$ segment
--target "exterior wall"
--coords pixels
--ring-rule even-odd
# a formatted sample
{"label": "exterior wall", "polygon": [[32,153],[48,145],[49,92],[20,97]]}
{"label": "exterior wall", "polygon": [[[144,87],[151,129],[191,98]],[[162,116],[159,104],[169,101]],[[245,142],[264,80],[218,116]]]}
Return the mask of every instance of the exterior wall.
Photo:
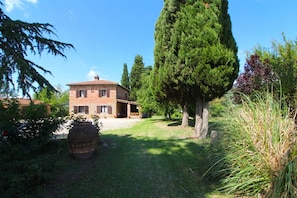
{"label": "exterior wall", "polygon": [[128,100],[128,96],[129,92],[125,89],[119,86],[117,86],[117,99],[119,99]]}
{"label": "exterior wall", "polygon": [[[90,116],[95,114],[100,116],[100,118],[109,117],[116,117],[117,115],[117,104],[116,100],[117,94],[117,85],[72,85],[71,87],[70,85],[69,102],[69,113],[75,113],[75,106],[88,106],[88,111],[87,116],[90,117]],[[111,107],[111,112],[102,113],[97,111],[97,106],[107,106]],[[79,91],[80,90],[86,90],[86,97],[77,97],[77,91]],[[103,96],[99,97],[99,94],[100,90],[109,90],[107,96]]]}

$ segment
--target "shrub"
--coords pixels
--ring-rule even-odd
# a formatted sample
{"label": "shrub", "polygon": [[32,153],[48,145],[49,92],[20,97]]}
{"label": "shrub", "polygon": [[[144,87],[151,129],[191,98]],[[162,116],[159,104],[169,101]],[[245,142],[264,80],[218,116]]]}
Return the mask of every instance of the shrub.
{"label": "shrub", "polygon": [[30,152],[23,147],[22,145],[0,144],[0,162],[1,166],[0,171],[0,187],[1,197],[33,197],[29,195],[43,184],[53,178],[53,174],[59,169],[58,161],[54,155],[50,153],[58,153],[62,146],[66,145],[66,142],[55,140],[56,141],[51,141],[45,145],[39,153],[33,152],[35,153]]}
{"label": "shrub", "polygon": [[241,105],[233,105],[226,114],[222,120],[224,126],[221,141],[212,150],[218,152],[213,155],[222,157],[212,167],[211,173],[220,175],[222,177],[220,190],[230,193],[238,193],[251,196],[260,195],[267,197],[297,197],[297,158],[296,127],[294,121],[288,107],[280,101],[276,101],[269,93],[265,96],[258,94],[254,103],[246,95]]}
{"label": "shrub", "polygon": [[7,140],[3,142],[0,141],[0,162],[1,166],[0,171],[0,191],[2,197],[18,197],[23,196],[45,182],[50,178],[50,173],[56,169],[54,159],[48,158],[43,158],[38,155],[48,151],[45,146],[49,144],[52,134],[59,126],[64,121],[61,119],[54,119],[47,116],[45,105],[34,105],[32,104],[21,113],[20,110],[19,103],[14,99],[6,99],[4,100],[0,100],[0,129],[7,131],[8,136]]}
{"label": "shrub", "polygon": [[63,122],[63,120],[58,118],[52,118],[48,116],[47,109],[46,105],[42,104],[31,104],[20,112],[20,105],[16,99],[5,99],[0,101],[0,129],[6,131],[8,136],[7,143],[14,144],[20,144],[27,147],[26,150],[34,147],[38,148],[48,142],[51,138],[52,134]]}

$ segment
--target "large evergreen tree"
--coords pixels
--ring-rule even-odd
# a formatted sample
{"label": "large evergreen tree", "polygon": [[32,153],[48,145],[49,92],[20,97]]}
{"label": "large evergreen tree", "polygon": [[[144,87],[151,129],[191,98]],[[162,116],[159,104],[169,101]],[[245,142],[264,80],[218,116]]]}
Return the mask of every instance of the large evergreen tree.
{"label": "large evergreen tree", "polygon": [[141,88],[137,91],[137,102],[140,107],[140,112],[141,110],[142,115],[150,117],[153,113],[157,112],[158,108],[158,105],[156,101],[152,90],[151,77],[153,76],[152,73],[152,66],[147,66],[149,67],[145,67],[145,70],[141,76],[141,80],[142,84]]}
{"label": "large evergreen tree", "polygon": [[123,71],[121,81],[121,85],[126,88],[129,89],[130,89],[130,81],[129,77],[128,68],[126,63],[124,63],[123,67]]}
{"label": "large evergreen tree", "polygon": [[161,103],[165,106],[169,103],[179,103],[183,111],[183,115],[182,124],[183,128],[188,126],[188,103],[186,97],[192,92],[183,87],[184,80],[181,76],[181,69],[180,65],[178,61],[178,41],[174,31],[176,22],[178,18],[178,14],[180,10],[180,6],[186,1],[176,0],[165,0],[163,8],[156,24],[155,31],[155,43],[154,56],[155,60],[153,80],[154,86],[154,92],[157,101]]}
{"label": "large evergreen tree", "polygon": [[55,90],[53,86],[50,83],[40,72],[51,74],[51,72],[39,65],[27,59],[28,53],[41,55],[43,51],[45,51],[54,55],[59,55],[65,58],[64,51],[66,49],[73,48],[73,45],[54,40],[49,37],[55,35],[54,28],[51,24],[45,23],[29,23],[18,20],[13,20],[4,13],[1,7],[2,3],[0,1],[0,75],[0,87],[6,90],[13,90],[11,89],[21,90],[23,95],[29,95],[30,88],[36,91],[41,88],[46,87],[51,90]]}
{"label": "large evergreen tree", "polygon": [[[164,6],[170,6],[170,2],[175,5],[174,20],[174,24],[161,23],[165,17],[161,14],[156,26],[155,67],[155,72],[158,91],[164,95],[178,99],[180,104],[191,104],[195,103],[196,107],[195,126],[195,131],[194,135],[199,138],[205,138],[208,130],[208,102],[217,97],[221,97],[225,93],[232,87],[233,83],[237,76],[239,67],[236,44],[231,31],[231,22],[228,13],[228,4],[227,0],[197,1],[198,0],[179,1],[167,0]],[[162,42],[167,44],[162,50]],[[158,53],[162,53],[163,57],[159,57]],[[162,32],[168,35],[161,36]],[[171,27],[169,31],[167,26]]]}
{"label": "large evergreen tree", "polygon": [[134,60],[134,63],[131,69],[130,78],[131,88],[130,95],[130,99],[136,101],[137,99],[137,91],[141,88],[142,84],[140,78],[141,80],[141,76],[144,71],[144,65],[142,56],[138,55],[137,54]]}
{"label": "large evergreen tree", "polygon": [[[185,21],[187,21],[186,25],[181,27],[185,28],[182,37],[180,55],[185,62],[185,66],[193,68],[193,72],[190,78],[194,80],[193,90],[196,90],[196,105],[195,128],[195,136],[201,139],[206,137],[208,130],[208,103],[215,98],[223,96],[233,85],[234,80],[237,78],[239,69],[239,62],[237,56],[237,47],[231,31],[231,22],[228,13],[228,0],[196,1],[193,0],[186,3],[181,13],[181,18],[180,20],[183,25]],[[188,84],[192,86],[193,80]]]}

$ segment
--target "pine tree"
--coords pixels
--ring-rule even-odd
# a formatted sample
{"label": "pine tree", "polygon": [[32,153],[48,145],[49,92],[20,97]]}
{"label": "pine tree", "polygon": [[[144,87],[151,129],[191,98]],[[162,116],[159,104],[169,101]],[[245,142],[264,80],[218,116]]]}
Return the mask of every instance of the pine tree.
{"label": "pine tree", "polygon": [[[46,87],[51,90],[56,90],[47,79],[41,74],[39,72],[51,74],[51,72],[41,66],[34,63],[26,58],[28,53],[41,55],[43,51],[45,51],[54,55],[59,55],[65,58],[64,50],[74,48],[72,44],[65,43],[48,38],[43,35],[47,35],[50,36],[55,35],[54,28],[51,24],[45,23],[29,23],[18,20],[13,20],[4,13],[0,7],[0,88],[7,90],[15,90],[16,88],[15,82],[17,84],[17,88],[21,90],[23,95],[29,96],[30,89],[36,92],[39,89]],[[2,6],[1,1],[0,6]]]}
{"label": "pine tree", "polygon": [[144,71],[144,65],[142,56],[138,55],[137,54],[134,60],[134,63],[131,69],[130,78],[131,85],[130,98],[132,100],[137,100],[137,92],[141,87],[142,84],[140,78],[141,80],[141,76]]}
{"label": "pine tree", "polygon": [[130,89],[130,82],[128,70],[127,65],[125,62],[123,66],[123,71],[121,81],[121,85],[126,88],[129,89]]}

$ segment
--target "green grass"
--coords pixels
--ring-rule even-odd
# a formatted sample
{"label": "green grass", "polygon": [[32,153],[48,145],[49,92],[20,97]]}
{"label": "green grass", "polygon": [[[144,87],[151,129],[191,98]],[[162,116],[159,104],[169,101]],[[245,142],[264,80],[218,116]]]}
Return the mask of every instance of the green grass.
{"label": "green grass", "polygon": [[176,198],[193,197],[201,198],[206,197],[228,197],[219,194],[214,191],[216,185],[201,180],[201,178],[209,166],[206,143],[200,143],[196,140],[189,138],[192,134],[192,128],[182,129],[173,122],[166,121],[159,119],[146,119],[131,128],[108,131],[101,134],[102,143],[92,159],[86,160],[79,160],[71,158],[66,151],[58,153],[56,158],[61,168],[55,172],[55,177],[35,192],[34,196],[45,197],[77,197],[126,198],[136,197],[143,198],[149,197],[158,198],[167,198],[172,197]]}

